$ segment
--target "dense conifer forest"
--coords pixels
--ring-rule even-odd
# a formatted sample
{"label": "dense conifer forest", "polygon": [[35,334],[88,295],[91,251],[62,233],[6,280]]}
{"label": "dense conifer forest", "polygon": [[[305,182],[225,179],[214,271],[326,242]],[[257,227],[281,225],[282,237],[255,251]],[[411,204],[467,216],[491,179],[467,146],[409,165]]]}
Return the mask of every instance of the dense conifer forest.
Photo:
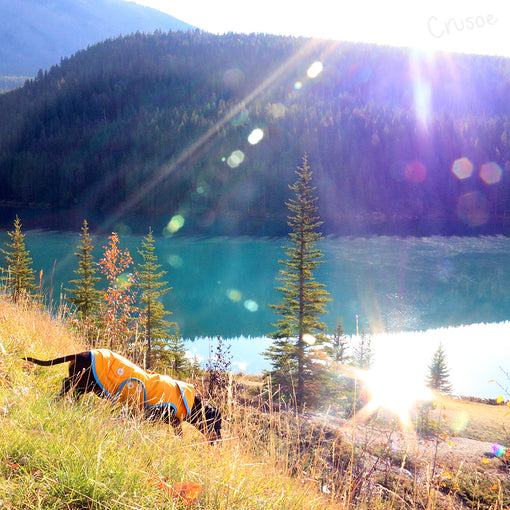
{"label": "dense conifer forest", "polygon": [[479,56],[419,53],[414,50],[266,35],[213,35],[197,31],[141,34],[104,41],[67,58],[14,91],[0,95],[0,212],[3,225],[11,225],[15,214],[23,215],[24,225],[78,230],[85,217],[95,230],[125,224],[134,231],[145,232],[149,224],[158,235],[173,216],[179,215],[182,234],[279,235],[287,233],[285,200],[298,162],[305,151],[313,168],[324,234],[458,234],[507,232],[510,209],[510,59]]}

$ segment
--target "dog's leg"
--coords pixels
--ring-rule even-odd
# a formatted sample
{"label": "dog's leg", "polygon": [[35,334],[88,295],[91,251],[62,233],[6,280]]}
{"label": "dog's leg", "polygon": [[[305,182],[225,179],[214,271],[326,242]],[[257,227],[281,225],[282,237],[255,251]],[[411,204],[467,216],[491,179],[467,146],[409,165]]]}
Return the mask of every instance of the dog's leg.
{"label": "dog's leg", "polygon": [[63,379],[63,380],[61,389],[58,395],[58,399],[62,399],[72,390],[73,386],[73,382],[71,378],[67,377]]}
{"label": "dog's leg", "polygon": [[178,437],[182,437],[183,433],[182,429],[182,425],[180,421],[173,413],[170,407],[166,406],[162,406],[160,407],[146,408],[145,413],[145,418],[150,421],[162,421],[167,424],[170,424],[173,428],[174,432]]}
{"label": "dog's leg", "polygon": [[58,396],[59,399],[63,399],[70,393],[72,393],[73,397],[77,399],[79,398],[87,392],[86,386],[82,383],[80,378],[75,376],[63,378],[62,386]]}
{"label": "dog's leg", "polygon": [[88,351],[77,355],[75,362],[71,362],[69,366],[69,378],[71,382],[71,388],[75,397],[78,398],[89,392],[95,392],[99,397],[104,397],[102,390],[95,380],[92,371],[92,361],[90,351]]}
{"label": "dog's leg", "polygon": [[99,394],[98,387],[92,374],[91,366],[90,353],[88,352],[76,355],[76,360],[71,362],[69,365],[69,374],[67,378],[64,378],[59,396],[61,398],[63,398],[72,391],[74,398],[78,399],[83,395],[89,392],[93,391]]}
{"label": "dog's leg", "polygon": [[178,418],[174,418],[171,420],[171,424],[173,428],[174,432],[178,437],[182,437],[183,435],[182,425],[179,419]]}

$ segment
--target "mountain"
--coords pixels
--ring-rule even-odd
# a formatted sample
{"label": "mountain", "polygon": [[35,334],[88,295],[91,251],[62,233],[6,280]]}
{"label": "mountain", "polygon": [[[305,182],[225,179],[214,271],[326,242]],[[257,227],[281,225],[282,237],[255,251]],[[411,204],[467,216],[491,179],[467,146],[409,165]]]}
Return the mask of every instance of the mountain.
{"label": "mountain", "polygon": [[409,50],[360,44],[256,34],[216,35],[192,31],[132,35],[104,41],[65,59],[19,89],[0,95],[0,221],[7,226],[18,213],[27,227],[79,229],[84,217],[93,227],[108,230],[119,224],[144,233],[150,224],[156,232],[180,230],[183,234],[234,235],[281,235],[287,232],[288,185],[296,180],[294,171],[306,151],[313,171],[325,234],[394,234],[411,235],[508,233],[510,212],[510,59],[454,54],[422,54]]}
{"label": "mountain", "polygon": [[177,30],[186,30],[194,28],[190,25],[173,17],[156,10],[123,0],[15,0],[0,0],[0,79],[0,87],[9,88],[13,83],[13,79],[8,80],[5,76],[33,77],[39,69],[47,69],[60,62],[61,57],[68,57],[77,51],[108,38],[131,34],[138,31],[147,32]]}

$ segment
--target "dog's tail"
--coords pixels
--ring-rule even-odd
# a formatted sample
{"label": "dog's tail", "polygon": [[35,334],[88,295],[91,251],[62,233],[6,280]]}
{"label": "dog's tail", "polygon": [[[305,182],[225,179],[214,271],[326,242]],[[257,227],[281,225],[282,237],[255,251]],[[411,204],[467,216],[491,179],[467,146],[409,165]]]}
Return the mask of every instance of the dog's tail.
{"label": "dog's tail", "polygon": [[72,361],[76,361],[76,359],[79,354],[73,354],[67,355],[62,357],[51,360],[41,360],[27,356],[23,357],[24,360],[38,365],[45,366],[49,366],[56,365]]}

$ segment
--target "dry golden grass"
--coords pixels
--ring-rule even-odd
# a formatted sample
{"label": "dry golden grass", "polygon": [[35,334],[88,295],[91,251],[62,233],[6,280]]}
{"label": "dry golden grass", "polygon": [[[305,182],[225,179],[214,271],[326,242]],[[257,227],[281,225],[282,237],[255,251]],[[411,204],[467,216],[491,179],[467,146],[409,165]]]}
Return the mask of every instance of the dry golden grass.
{"label": "dry golden grass", "polygon": [[449,428],[451,432],[461,437],[487,442],[498,442],[502,443],[509,442],[510,438],[510,408],[504,404],[498,405],[492,405],[455,399],[445,396],[438,396],[436,400],[436,407],[447,417]]}
{"label": "dry golden grass", "polygon": [[47,311],[30,303],[13,304],[10,300],[0,297],[0,341],[6,350],[8,346],[11,354],[15,354],[38,356],[54,357],[67,353],[78,352],[85,349],[78,338],[71,333],[60,317],[50,319]]}
{"label": "dry golden grass", "polygon": [[0,508],[11,509],[65,508],[72,509],[119,509],[188,508],[183,500],[161,489],[159,480],[163,477],[170,485],[188,480],[202,486],[202,492],[194,507],[206,509],[265,509],[270,508],[319,510],[338,507],[319,491],[314,481],[285,475],[275,459],[255,455],[240,436],[238,427],[248,428],[250,424],[234,421],[226,425],[222,446],[212,446],[190,425],[185,424],[183,438],[177,438],[167,425],[147,422],[130,416],[107,401],[91,396],[83,398],[80,402],[54,400],[66,367],[34,367],[22,361],[25,354],[43,358],[56,357],[65,353],[78,352],[84,348],[60,319],[50,319],[46,312],[28,305],[16,305],[0,297]]}

